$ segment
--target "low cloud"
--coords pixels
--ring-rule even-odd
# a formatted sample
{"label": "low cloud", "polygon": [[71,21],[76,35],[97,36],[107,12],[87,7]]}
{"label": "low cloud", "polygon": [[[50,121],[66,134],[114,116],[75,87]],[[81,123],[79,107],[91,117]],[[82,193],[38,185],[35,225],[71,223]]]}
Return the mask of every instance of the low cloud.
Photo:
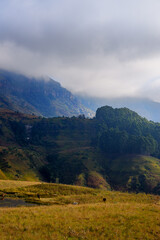
{"label": "low cloud", "polygon": [[160,75],[159,65],[160,59],[160,19],[159,15],[160,3],[158,0],[150,1],[151,0],[132,1],[104,0],[100,1],[94,0],[70,0],[66,1],[62,0],[48,0],[44,1],[40,0],[6,0],[0,2],[0,7],[1,11],[0,18],[0,67],[6,69],[37,76],[44,75],[48,75],[52,77],[74,92],[83,93],[94,96],[110,97],[133,96],[149,97],[160,102],[158,95],[160,84],[156,85],[154,79],[158,79]]}

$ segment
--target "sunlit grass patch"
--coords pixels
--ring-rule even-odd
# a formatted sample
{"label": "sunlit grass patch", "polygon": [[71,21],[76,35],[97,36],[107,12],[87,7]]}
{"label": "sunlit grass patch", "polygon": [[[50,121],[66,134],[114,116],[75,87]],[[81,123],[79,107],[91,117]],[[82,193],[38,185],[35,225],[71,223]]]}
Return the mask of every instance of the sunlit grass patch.
{"label": "sunlit grass patch", "polygon": [[38,182],[24,181],[8,180],[0,180],[0,189],[16,188],[20,187],[29,186],[37,184],[39,184],[42,182]]}
{"label": "sunlit grass patch", "polygon": [[[34,202],[38,204],[47,205],[45,206],[10,208],[0,208],[0,239],[4,240],[8,239],[21,240],[35,240],[39,239],[44,240],[57,240],[72,239],[76,240],[85,239],[91,239],[96,240],[102,239],[125,240],[140,239],[155,240],[160,239],[160,196],[153,195],[142,193],[138,194],[112,191],[99,190],[83,187],[79,187],[71,185],[44,183],[33,185],[26,182],[22,187],[21,183],[17,182],[17,188],[6,188],[6,193],[10,194],[14,197],[20,197],[25,199],[30,202]],[[105,198],[105,203],[103,200]]]}
{"label": "sunlit grass patch", "polygon": [[160,208],[152,204],[144,204],[136,203],[132,204],[128,203],[119,203],[115,204],[111,203],[98,203],[96,204],[84,204],[76,206],[72,205],[62,206],[52,206],[28,208],[22,208],[7,210],[9,209],[0,209],[1,239],[15,239],[13,240],[24,239],[49,239],[47,240],[58,239],[111,239],[115,240],[119,239],[123,240],[130,239],[140,239],[157,240],[160,236],[160,213],[159,215]]}

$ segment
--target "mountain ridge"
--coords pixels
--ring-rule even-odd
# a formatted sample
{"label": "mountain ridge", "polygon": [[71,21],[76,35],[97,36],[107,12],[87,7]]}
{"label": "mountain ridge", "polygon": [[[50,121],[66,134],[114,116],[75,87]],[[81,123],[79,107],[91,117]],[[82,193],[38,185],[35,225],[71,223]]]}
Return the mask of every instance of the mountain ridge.
{"label": "mountain ridge", "polygon": [[138,113],[139,115],[155,122],[160,122],[160,103],[147,98],[129,97],[113,98],[109,98],[91,97],[87,96],[77,95],[78,98],[81,103],[88,108],[94,111],[95,112],[99,107],[107,105],[116,108],[121,108],[125,107],[130,109]]}
{"label": "mountain ridge", "polygon": [[46,79],[42,78],[37,79],[37,78],[28,77],[23,75],[11,72],[0,70],[0,107],[5,107],[15,111],[19,111],[25,113],[34,114],[40,116],[48,117],[63,116],[63,115],[68,116],[75,116],[79,115],[84,114],[88,117],[93,117],[93,112],[82,105],[76,97],[70,92],[66,89],[62,87],[59,83],[54,80],[50,78]]}

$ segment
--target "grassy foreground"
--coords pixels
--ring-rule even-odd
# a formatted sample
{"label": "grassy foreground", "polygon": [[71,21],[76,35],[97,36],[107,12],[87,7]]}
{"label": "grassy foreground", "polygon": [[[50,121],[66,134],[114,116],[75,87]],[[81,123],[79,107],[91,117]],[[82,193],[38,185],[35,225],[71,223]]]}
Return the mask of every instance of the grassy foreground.
{"label": "grassy foreground", "polygon": [[[18,182],[18,188],[10,189],[5,189],[10,192],[19,193],[20,197],[26,194],[40,194],[40,200],[54,205],[45,206],[8,208],[0,208],[0,239],[3,240],[11,239],[16,240],[30,240],[34,239],[47,240],[54,240],[65,239],[69,240],[84,239],[93,239],[97,240],[101,239],[120,240],[142,239],[155,240],[160,239],[160,197],[158,196],[142,194],[132,194],[110,191],[112,192],[96,190],[86,188],[54,184],[24,185]],[[106,197],[106,202],[103,202],[103,197]],[[72,204],[76,201],[77,205]]]}

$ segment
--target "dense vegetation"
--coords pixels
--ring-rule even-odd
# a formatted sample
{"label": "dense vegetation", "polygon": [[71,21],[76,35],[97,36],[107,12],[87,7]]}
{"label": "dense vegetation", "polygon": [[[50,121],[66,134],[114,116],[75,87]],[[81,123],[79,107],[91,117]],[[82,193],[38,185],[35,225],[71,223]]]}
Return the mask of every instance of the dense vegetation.
{"label": "dense vegetation", "polygon": [[134,154],[151,155],[156,157],[160,157],[160,124],[149,121],[141,117],[136,113],[126,108],[120,109],[115,109],[106,106],[98,109],[96,114],[96,118],[99,124],[99,147],[107,153],[128,154]]}
{"label": "dense vegetation", "polygon": [[0,178],[31,180],[36,180],[40,179],[44,181],[94,187],[104,189],[111,189],[109,188],[132,191],[160,193],[160,124],[148,121],[129,109],[116,109],[106,106],[98,109],[94,119],[87,119],[82,115],[75,117],[45,118],[26,115],[5,110],[1,111],[0,116]]}

